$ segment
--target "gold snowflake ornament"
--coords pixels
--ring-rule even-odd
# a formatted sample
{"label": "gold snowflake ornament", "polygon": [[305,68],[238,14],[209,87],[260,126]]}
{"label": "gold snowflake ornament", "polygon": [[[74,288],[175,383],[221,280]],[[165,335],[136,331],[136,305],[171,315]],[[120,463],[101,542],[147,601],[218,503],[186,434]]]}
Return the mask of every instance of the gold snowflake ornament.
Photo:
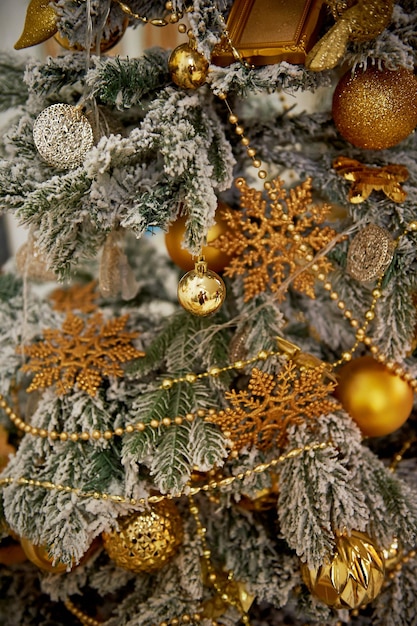
{"label": "gold snowflake ornament", "polygon": [[246,390],[227,392],[225,396],[231,406],[217,414],[208,416],[206,420],[218,425],[225,436],[233,442],[235,451],[247,447],[256,447],[260,449],[267,449],[273,446],[280,447],[286,443],[287,430],[290,425],[315,420],[321,416],[335,410],[337,403],[331,396],[336,384],[328,380],[322,367],[300,369],[294,361],[287,361],[276,376],[254,368]]}
{"label": "gold snowflake ornament", "polygon": [[145,356],[143,352],[137,350],[132,343],[139,333],[125,331],[127,315],[105,321],[101,313],[97,312],[86,321],[72,313],[68,314],[61,329],[47,329],[43,331],[43,340],[31,345],[24,347],[24,354],[30,358],[22,367],[22,371],[34,374],[33,380],[27,389],[28,393],[37,389],[56,385],[56,393],[63,396],[76,387],[85,391],[93,397],[105,377],[122,377],[124,372],[120,364],[133,359]]}
{"label": "gold snowflake ornament", "polygon": [[57,288],[49,295],[53,303],[53,309],[57,311],[68,312],[75,310],[85,313],[91,313],[97,309],[97,301],[99,297],[99,294],[97,290],[97,281],[91,281],[85,284],[76,284],[66,288]]}
{"label": "gold snowflake ornament", "polygon": [[[315,254],[321,250],[336,236],[336,232],[328,226],[322,226],[331,209],[330,205],[312,205],[311,178],[286,192],[283,186],[283,181],[277,177],[267,188],[268,202],[262,192],[249,187],[244,178],[239,178],[236,182],[241,194],[241,211],[225,210],[224,219],[227,224],[226,232],[211,244],[220,249],[233,259],[225,270],[225,274],[230,277],[243,276],[245,302],[268,290],[276,292],[284,281],[294,273],[293,288],[314,298],[315,275],[308,269],[299,273],[295,272],[311,262]],[[316,261],[317,271],[327,274],[331,267],[330,262],[323,256]]]}

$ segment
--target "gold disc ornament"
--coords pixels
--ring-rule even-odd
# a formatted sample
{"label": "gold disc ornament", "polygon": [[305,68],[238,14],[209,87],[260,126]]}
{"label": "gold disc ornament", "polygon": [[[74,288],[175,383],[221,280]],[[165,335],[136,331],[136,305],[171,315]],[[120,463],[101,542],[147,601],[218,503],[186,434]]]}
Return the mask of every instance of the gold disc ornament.
{"label": "gold disc ornament", "polygon": [[352,240],[349,247],[347,257],[347,271],[352,277],[361,282],[366,282],[374,280],[384,273],[393,258],[396,245],[388,230],[374,224],[369,224],[356,234]]}
{"label": "gold disc ornament", "polygon": [[183,535],[182,520],[174,503],[167,499],[153,505],[149,509],[126,516],[119,519],[119,528],[110,532],[103,533],[103,545],[111,559],[120,567],[137,573],[144,572],[150,573],[160,569],[174,556],[182,541]]}
{"label": "gold disc ornament", "polygon": [[93,130],[90,123],[79,107],[67,104],[59,103],[48,107],[39,114],[34,123],[33,134],[35,145],[41,157],[51,166],[62,169],[72,169],[81,165],[87,153],[93,145]]}
{"label": "gold disc ornament", "polygon": [[403,68],[392,71],[371,66],[364,71],[359,69],[352,73],[350,70],[343,75],[336,87],[333,97],[332,113],[334,122],[339,132],[348,142],[360,148],[375,150],[390,148],[405,139],[415,128],[417,124],[417,80],[412,72]]}
{"label": "gold disc ornament", "polygon": [[414,394],[412,388],[405,380],[386,368],[386,366],[369,356],[364,356],[352,360],[337,371],[338,383],[335,392],[336,397],[362,431],[363,435],[371,437],[382,436],[392,433],[403,425],[410,415],[413,407]]}
{"label": "gold disc ornament", "polygon": [[174,49],[169,57],[168,66],[173,82],[178,86],[185,89],[196,89],[205,83],[208,73],[209,64],[204,55],[197,51],[197,50],[190,39],[190,43],[183,44]]}
{"label": "gold disc ornament", "polygon": [[[176,265],[185,271],[189,271],[193,269],[195,265],[195,260],[191,254],[183,247],[183,238],[185,233],[187,217],[181,216],[174,221],[170,226],[168,231],[165,236],[165,243],[169,256]],[[227,232],[227,224],[222,218],[222,211],[227,206],[219,202],[215,217],[215,224],[208,229],[207,236],[207,243],[202,249],[202,254],[211,270],[215,272],[222,272],[230,261],[230,256],[225,254],[222,250],[211,245],[214,240]]]}
{"label": "gold disc ornament", "polygon": [[354,609],[362,607],[371,602],[378,596],[385,578],[385,570],[383,553],[372,539],[364,533],[352,531],[350,536],[344,534],[336,538],[336,550],[330,561],[316,568],[310,568],[305,564],[301,564],[301,572],[303,580],[312,594],[318,598],[328,606],[335,609]]}
{"label": "gold disc ornament", "polygon": [[212,314],[219,310],[224,301],[226,293],[226,287],[221,277],[216,273],[208,269],[204,257],[200,257],[196,263],[194,269],[188,272],[180,279],[177,292],[179,302],[185,310],[197,316],[205,317]]}

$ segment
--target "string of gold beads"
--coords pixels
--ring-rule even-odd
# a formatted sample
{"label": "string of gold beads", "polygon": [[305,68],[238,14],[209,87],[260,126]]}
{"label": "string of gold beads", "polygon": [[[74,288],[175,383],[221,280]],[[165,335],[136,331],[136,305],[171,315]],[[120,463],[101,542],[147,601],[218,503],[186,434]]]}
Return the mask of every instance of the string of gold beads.
{"label": "string of gold beads", "polygon": [[[199,538],[202,549],[202,555],[208,574],[208,579],[223,601],[237,609],[240,614],[240,621],[244,624],[250,625],[249,615],[243,609],[240,603],[228,593],[226,588],[219,579],[211,561],[211,551],[208,545],[206,537],[207,533],[207,529],[202,524],[198,507],[193,497],[189,495],[189,509],[195,521],[197,534]],[[233,572],[229,572],[228,577],[228,581],[233,580]]]}
{"label": "string of gold beads", "polygon": [[[173,3],[169,0],[165,5],[166,10],[171,12],[167,20],[163,18],[148,18],[139,14],[134,12],[126,3],[121,0],[113,0],[125,14],[129,17],[137,20],[143,23],[158,27],[164,27],[173,24],[177,23],[183,16],[183,12],[179,11],[173,11]],[[191,7],[186,11],[191,11],[194,9]]]}
{"label": "string of gold beads", "polygon": [[14,484],[31,488],[42,488],[51,491],[57,491],[74,494],[79,497],[86,498],[92,498],[98,500],[110,501],[115,503],[141,507],[151,504],[156,504],[166,499],[169,500],[180,497],[186,493],[186,495],[193,496],[201,492],[207,492],[231,485],[236,481],[242,481],[247,478],[249,478],[254,474],[262,473],[283,464],[287,460],[300,456],[306,452],[313,452],[319,450],[323,450],[334,445],[330,441],[325,442],[315,442],[299,448],[295,448],[266,463],[262,463],[251,469],[248,469],[235,475],[215,480],[211,480],[207,483],[197,486],[192,486],[188,483],[185,493],[157,495],[151,495],[147,498],[131,498],[119,495],[111,494],[95,491],[86,492],[77,487],[73,487],[50,481],[33,479],[29,479],[25,477],[5,477],[0,479],[0,487],[5,487]]}

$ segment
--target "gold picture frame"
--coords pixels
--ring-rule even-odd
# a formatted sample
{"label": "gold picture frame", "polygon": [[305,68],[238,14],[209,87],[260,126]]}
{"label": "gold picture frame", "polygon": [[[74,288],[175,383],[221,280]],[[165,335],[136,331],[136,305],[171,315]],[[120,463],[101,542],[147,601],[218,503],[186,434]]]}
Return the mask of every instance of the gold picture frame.
{"label": "gold picture frame", "polygon": [[[227,30],[233,45],[244,60],[254,65],[265,65],[285,61],[296,64],[303,64],[307,54],[317,40],[317,35],[321,24],[324,7],[324,0],[236,0],[233,4],[227,20]],[[211,61],[215,64],[221,66],[226,66],[236,61],[226,37],[214,48]]]}

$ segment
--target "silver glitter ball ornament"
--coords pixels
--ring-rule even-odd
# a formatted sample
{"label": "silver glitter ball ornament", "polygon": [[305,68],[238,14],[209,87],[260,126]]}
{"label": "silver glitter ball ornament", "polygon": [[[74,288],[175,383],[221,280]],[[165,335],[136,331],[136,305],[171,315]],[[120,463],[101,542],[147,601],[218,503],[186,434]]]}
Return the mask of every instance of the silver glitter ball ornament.
{"label": "silver glitter ball ornament", "polygon": [[86,153],[93,147],[93,131],[90,123],[79,107],[66,104],[58,103],[48,107],[39,114],[34,123],[33,134],[35,145],[41,157],[51,166],[62,169],[74,169],[83,163]]}

